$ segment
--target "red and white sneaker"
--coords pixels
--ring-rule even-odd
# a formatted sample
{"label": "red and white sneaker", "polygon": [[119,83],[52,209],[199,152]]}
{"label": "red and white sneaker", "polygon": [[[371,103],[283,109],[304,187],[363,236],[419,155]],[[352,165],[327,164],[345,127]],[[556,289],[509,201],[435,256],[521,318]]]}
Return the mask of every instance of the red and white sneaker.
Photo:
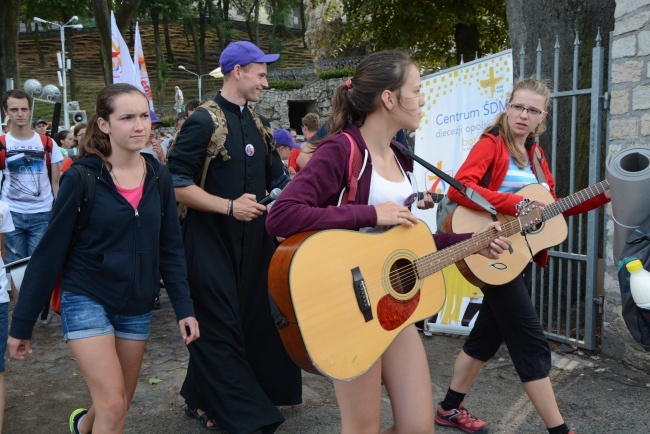
{"label": "red and white sneaker", "polygon": [[435,421],[438,425],[458,428],[468,433],[475,434],[485,434],[489,432],[489,428],[486,422],[473,416],[461,403],[459,409],[452,409],[447,411],[442,408],[440,404],[438,405],[435,417]]}

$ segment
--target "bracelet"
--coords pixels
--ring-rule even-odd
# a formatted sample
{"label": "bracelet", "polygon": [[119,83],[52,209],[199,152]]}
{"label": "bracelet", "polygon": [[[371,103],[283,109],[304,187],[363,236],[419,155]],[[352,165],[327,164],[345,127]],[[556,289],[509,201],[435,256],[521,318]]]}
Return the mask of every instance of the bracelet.
{"label": "bracelet", "polygon": [[233,200],[230,200],[228,204],[227,215],[227,216],[232,217],[233,215]]}

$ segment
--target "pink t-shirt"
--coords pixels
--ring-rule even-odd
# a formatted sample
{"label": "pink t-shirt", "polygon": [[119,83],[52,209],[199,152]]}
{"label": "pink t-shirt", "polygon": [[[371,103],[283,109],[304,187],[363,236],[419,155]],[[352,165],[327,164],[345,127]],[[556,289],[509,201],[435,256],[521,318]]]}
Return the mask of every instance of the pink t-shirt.
{"label": "pink t-shirt", "polygon": [[116,188],[119,193],[132,205],[134,209],[137,209],[139,203],[142,197],[144,185],[131,189],[125,189],[120,187],[116,185]]}

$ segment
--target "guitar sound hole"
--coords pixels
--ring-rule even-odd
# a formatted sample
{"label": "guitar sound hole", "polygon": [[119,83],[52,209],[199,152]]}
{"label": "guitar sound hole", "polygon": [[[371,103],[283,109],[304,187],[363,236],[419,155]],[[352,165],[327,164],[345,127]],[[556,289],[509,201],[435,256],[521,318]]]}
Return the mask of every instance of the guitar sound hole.
{"label": "guitar sound hole", "polygon": [[407,294],[413,289],[416,283],[417,279],[415,268],[411,261],[404,259],[399,259],[393,263],[390,269],[390,284],[394,291],[400,294]]}

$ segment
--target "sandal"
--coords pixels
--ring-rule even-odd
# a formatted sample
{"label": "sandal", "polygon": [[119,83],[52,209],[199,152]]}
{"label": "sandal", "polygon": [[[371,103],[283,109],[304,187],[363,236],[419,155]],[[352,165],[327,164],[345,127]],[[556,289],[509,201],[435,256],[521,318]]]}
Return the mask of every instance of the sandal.
{"label": "sandal", "polygon": [[[187,416],[197,419],[203,428],[210,431],[218,431],[222,429],[221,425],[217,421],[209,419],[206,412],[200,413],[198,409],[194,409],[187,405],[183,408]],[[207,425],[211,422],[214,425]]]}

